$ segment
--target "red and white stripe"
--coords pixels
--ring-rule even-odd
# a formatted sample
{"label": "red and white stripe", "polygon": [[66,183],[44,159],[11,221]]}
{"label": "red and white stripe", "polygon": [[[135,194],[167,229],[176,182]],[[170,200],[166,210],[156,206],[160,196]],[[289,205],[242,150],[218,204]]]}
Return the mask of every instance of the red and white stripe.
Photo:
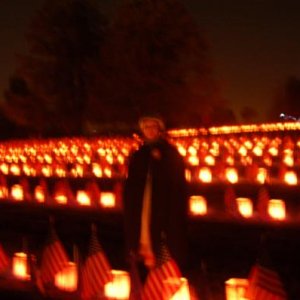
{"label": "red and white stripe", "polygon": [[109,262],[97,239],[95,231],[92,234],[90,245],[89,254],[83,267],[82,276],[82,298],[85,299],[99,295],[99,296],[103,293],[104,289],[104,285],[110,281],[112,281],[111,267]]}
{"label": "red and white stripe", "polygon": [[52,282],[54,279],[55,274],[63,270],[66,265],[67,265],[69,260],[65,250],[62,244],[54,233],[53,232],[48,244],[45,248],[43,252],[40,273],[41,271],[41,278],[44,283]]}
{"label": "red and white stripe", "polygon": [[177,265],[173,259],[166,260],[166,262],[150,271],[150,272],[146,280],[143,292],[143,300],[163,300],[166,292],[169,295],[173,295],[177,290],[179,286],[175,284],[173,285],[165,285],[166,280],[171,279],[175,281],[178,280],[178,284],[180,283],[180,279],[181,275],[180,271]]}
{"label": "red and white stripe", "polygon": [[249,278],[249,286],[248,290],[247,295],[250,300],[286,300],[287,297],[280,279],[278,275],[275,271],[257,264],[252,269]]}
{"label": "red and white stripe", "polygon": [[0,244],[0,273],[2,273],[6,271],[8,269],[9,265],[9,258],[5,252],[2,246]]}

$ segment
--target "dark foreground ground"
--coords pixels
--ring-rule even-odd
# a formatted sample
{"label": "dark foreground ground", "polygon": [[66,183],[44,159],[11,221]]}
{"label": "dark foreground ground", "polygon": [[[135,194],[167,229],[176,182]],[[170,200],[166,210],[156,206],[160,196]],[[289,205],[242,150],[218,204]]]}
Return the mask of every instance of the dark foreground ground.
{"label": "dark foreground ground", "polygon": [[[212,215],[198,219],[190,219],[189,230],[189,256],[190,266],[188,274],[201,299],[214,300],[225,300],[224,281],[233,277],[247,277],[261,250],[261,236],[265,236],[265,245],[274,266],[279,273],[290,299],[295,300],[300,299],[300,224],[295,217],[293,221],[279,222],[265,222],[259,219],[245,220],[229,215]],[[122,216],[121,212],[100,211],[89,208],[42,207],[33,203],[21,203],[1,202],[0,207],[0,242],[10,255],[15,252],[27,250],[39,257],[44,246],[49,226],[49,216],[53,216],[55,220],[55,226],[59,237],[72,259],[74,245],[78,246],[81,259],[87,255],[91,223],[97,224],[99,239],[114,269],[126,269],[122,221]],[[44,297],[39,294],[34,286],[13,281],[8,282],[3,277],[0,281],[0,299],[75,299],[74,295]],[[215,201],[221,195],[219,190],[208,191],[215,196],[209,201]],[[298,192],[290,196],[291,202],[298,203]],[[291,214],[297,215],[297,204]]]}

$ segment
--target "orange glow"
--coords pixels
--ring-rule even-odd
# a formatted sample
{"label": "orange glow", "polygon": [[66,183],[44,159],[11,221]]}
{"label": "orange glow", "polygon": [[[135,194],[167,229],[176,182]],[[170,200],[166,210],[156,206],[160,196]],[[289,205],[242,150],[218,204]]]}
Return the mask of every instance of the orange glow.
{"label": "orange glow", "polygon": [[246,156],[247,154],[247,150],[245,146],[241,146],[239,149],[239,151],[238,151],[241,156]]}
{"label": "orange glow", "polygon": [[46,202],[45,201],[45,194],[44,190],[42,186],[38,185],[38,187],[37,185],[34,191],[34,196],[37,202],[42,203]]}
{"label": "orange glow", "polygon": [[129,299],[130,289],[130,278],[128,272],[119,270],[113,270],[111,271],[112,273],[113,279],[112,281],[107,283],[104,287],[104,294],[107,299],[121,299],[126,300],[124,299]]}
{"label": "orange glow", "polygon": [[272,156],[278,156],[278,148],[276,147],[270,147],[268,151]]}
{"label": "orange glow", "polygon": [[51,164],[53,160],[51,156],[49,154],[45,154],[44,157],[45,162],[49,164]]}
{"label": "orange glow", "polygon": [[294,164],[294,158],[292,154],[285,154],[283,157],[283,163],[287,166],[292,167]]}
{"label": "orange glow", "polygon": [[226,299],[227,300],[246,300],[249,298],[246,298],[246,292],[249,284],[248,279],[236,278],[232,278],[225,281]]}
{"label": "orange glow", "polygon": [[9,168],[7,164],[6,163],[2,163],[0,167],[1,172],[6,175],[8,175],[9,171]]}
{"label": "orange glow", "polygon": [[23,166],[23,171],[26,176],[30,176],[31,172],[31,169],[29,165],[25,164]]}
{"label": "orange glow", "polygon": [[196,156],[197,154],[197,150],[194,146],[190,146],[187,151],[191,156]]}
{"label": "orange glow", "polygon": [[112,154],[107,154],[106,156],[106,160],[109,164],[113,164],[114,163],[114,159]]}
{"label": "orange glow", "polygon": [[52,169],[50,165],[45,165],[47,166],[43,166],[41,171],[43,175],[43,176],[48,177],[50,177],[52,174]]}
{"label": "orange glow", "polygon": [[56,167],[55,170],[55,174],[59,177],[66,177],[66,170],[62,167]]}
{"label": "orange glow", "polygon": [[178,147],[177,145],[177,149],[181,156],[186,156],[187,151],[186,150],[183,146],[179,145]]}
{"label": "orange glow", "polygon": [[249,150],[250,149],[252,149],[253,145],[251,141],[250,140],[246,140],[244,143],[245,147]]}
{"label": "orange glow", "polygon": [[104,175],[109,178],[113,177],[112,176],[112,172],[111,168],[107,167],[104,169]]}
{"label": "orange glow", "polygon": [[185,178],[187,182],[191,182],[192,177],[191,172],[189,169],[185,169]]}
{"label": "orange glow", "polygon": [[198,195],[194,195],[189,197],[189,212],[191,215],[198,216],[202,216],[207,214],[207,202],[205,198],[205,197]]}
{"label": "orange glow", "polygon": [[10,167],[10,173],[15,176],[19,176],[21,174],[21,170],[19,166],[20,165],[12,164]]}
{"label": "orange glow", "polygon": [[79,164],[76,164],[74,172],[75,175],[73,176],[78,177],[83,177],[84,170],[83,165]]}
{"label": "orange glow", "polygon": [[290,185],[297,185],[298,181],[297,179],[297,175],[295,171],[287,171],[286,173],[285,171],[284,178],[284,182]]}
{"label": "orange glow", "polygon": [[243,216],[243,217],[248,218],[252,217],[253,213],[253,204],[251,200],[252,199],[240,197],[238,198],[236,198],[237,205],[239,213]]}
{"label": "orange glow", "polygon": [[262,156],[263,152],[262,146],[260,145],[258,145],[254,147],[252,151],[253,151],[253,153],[257,156]]}
{"label": "orange glow", "polygon": [[78,278],[77,265],[73,262],[68,262],[68,264],[62,271],[57,273],[55,276],[55,285],[58,289],[69,292],[73,292],[77,290]]}
{"label": "orange glow", "polygon": [[212,180],[212,173],[210,169],[211,168],[206,167],[202,167],[199,171],[199,176],[198,176],[200,181],[207,183],[210,183]]}
{"label": "orange glow", "polygon": [[18,184],[14,184],[11,188],[11,195],[12,199],[13,199],[17,201],[23,201],[24,199],[24,193],[23,188],[22,186]]}
{"label": "orange glow", "polygon": [[4,199],[8,198],[8,189],[7,187],[2,185],[1,187],[0,185],[0,199]]}
{"label": "orange glow", "polygon": [[226,159],[226,163],[231,166],[235,165],[234,164],[234,159],[230,154]]}
{"label": "orange glow", "polygon": [[275,220],[284,220],[286,217],[286,210],[285,203],[283,200],[279,199],[270,199],[268,203],[268,213],[271,218]]}
{"label": "orange glow", "polygon": [[77,201],[80,205],[86,206],[90,206],[91,205],[91,201],[90,197],[87,192],[82,190],[78,190],[77,193],[76,197]]}
{"label": "orange glow", "polygon": [[211,166],[215,165],[215,158],[211,155],[207,155],[206,157],[205,155],[204,161],[206,164]]}
{"label": "orange glow", "polygon": [[89,155],[85,154],[83,157],[83,162],[87,163],[85,164],[90,164],[91,162],[91,157]]}
{"label": "orange glow", "polygon": [[60,192],[62,193],[57,193],[54,197],[55,201],[59,204],[67,204],[68,200],[67,196],[64,193]]}
{"label": "orange glow", "polygon": [[119,164],[123,165],[125,162],[125,157],[121,154],[120,153],[117,157],[117,160]]}
{"label": "orange glow", "polygon": [[189,156],[188,159],[188,163],[192,166],[198,166],[199,164],[199,158],[196,156]]}
{"label": "orange glow", "polygon": [[27,258],[27,254],[22,252],[21,252],[14,253],[14,254],[12,262],[12,272],[14,276],[18,279],[23,280],[30,280],[31,277],[29,273],[28,266]]}
{"label": "orange glow", "polygon": [[112,208],[116,206],[116,195],[112,192],[101,192],[100,195],[100,205],[105,208]]}
{"label": "orange glow", "polygon": [[93,163],[92,166],[92,170],[93,174],[97,177],[102,177],[103,175],[102,169],[100,165],[96,163]]}
{"label": "orange glow", "polygon": [[240,159],[241,164],[245,166],[250,165],[252,164],[253,160],[251,156],[242,156]]}
{"label": "orange glow", "polygon": [[267,176],[267,170],[264,168],[259,168],[257,174],[256,179],[259,183],[264,184],[266,182]]}
{"label": "orange glow", "polygon": [[[165,298],[163,299],[174,300],[190,300],[191,298],[190,294],[188,281],[186,278],[182,277],[178,280],[178,278],[168,278],[168,279],[164,281],[165,291],[164,292]],[[171,288],[175,286],[177,289],[177,291],[172,295],[173,294],[170,295]]]}
{"label": "orange glow", "polygon": [[233,183],[233,184],[238,182],[238,174],[236,169],[234,168],[226,168],[225,175],[228,182]]}
{"label": "orange glow", "polygon": [[265,165],[270,167],[271,165],[272,167],[272,157],[269,155],[264,155],[263,160],[263,161]]}

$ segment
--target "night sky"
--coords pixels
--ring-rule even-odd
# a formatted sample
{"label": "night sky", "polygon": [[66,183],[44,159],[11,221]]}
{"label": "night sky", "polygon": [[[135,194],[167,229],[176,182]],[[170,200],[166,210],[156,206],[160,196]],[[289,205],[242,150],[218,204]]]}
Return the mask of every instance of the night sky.
{"label": "night sky", "polygon": [[[215,74],[221,85],[221,90],[224,98],[228,100],[232,108],[237,112],[245,105],[255,107],[260,114],[260,121],[264,120],[266,111],[277,89],[281,87],[289,76],[295,76],[300,78],[300,20],[299,15],[300,3],[295,0],[278,1],[274,0],[228,0],[224,1],[210,0],[203,1],[199,0],[188,0],[184,2],[205,35],[210,44],[212,58],[214,65]],[[24,35],[30,18],[41,5],[44,0],[1,0],[0,37],[1,42],[0,53],[1,66],[0,71],[0,88],[1,96],[16,65],[15,53],[24,53],[26,46]],[[114,6],[119,0],[101,0],[112,11]]]}

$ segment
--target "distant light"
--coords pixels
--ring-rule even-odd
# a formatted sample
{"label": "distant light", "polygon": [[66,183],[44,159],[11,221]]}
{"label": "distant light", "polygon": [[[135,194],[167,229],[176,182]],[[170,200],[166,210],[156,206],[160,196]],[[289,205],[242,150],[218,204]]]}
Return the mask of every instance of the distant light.
{"label": "distant light", "polygon": [[12,272],[14,276],[18,279],[25,280],[30,280],[30,276],[28,268],[28,261],[27,254],[23,252],[16,252],[18,253],[14,253],[12,264]]}
{"label": "distant light", "polygon": [[206,167],[202,167],[201,169],[200,167],[198,178],[199,176],[199,180],[206,183],[210,183],[212,180],[212,173],[210,169],[211,168]]}
{"label": "distant light", "polygon": [[[163,299],[176,300],[191,300],[192,298],[190,294],[190,291],[188,281],[186,278],[182,277],[178,280],[178,278],[173,278],[171,277],[164,281],[164,284],[165,292],[166,298]],[[173,288],[175,284],[176,288],[178,285],[178,288],[175,293],[172,293],[172,286]],[[171,291],[171,296],[170,294]]]}
{"label": "distant light", "polygon": [[35,188],[34,192],[34,196],[37,201],[37,202],[42,203],[46,202],[45,201],[45,192],[42,186],[38,185]]}
{"label": "distant light", "polygon": [[90,206],[91,204],[91,200],[87,192],[83,190],[78,190],[77,192],[76,199],[79,204],[83,206]]}
{"label": "distant light", "polygon": [[2,185],[0,187],[0,199],[4,199],[8,198],[8,188],[6,186]]}
{"label": "distant light", "polygon": [[267,177],[268,173],[267,175],[267,169],[265,168],[258,168],[258,170],[257,174],[256,179],[260,184],[264,184],[266,181]]}
{"label": "distant light", "polygon": [[197,154],[197,150],[194,146],[190,146],[187,151],[191,156],[196,156]]}
{"label": "distant light", "polygon": [[6,175],[8,175],[9,171],[9,167],[8,164],[4,163],[2,163],[0,167],[1,172]]}
{"label": "distant light", "polygon": [[41,171],[43,175],[43,176],[48,177],[50,177],[52,174],[52,169],[50,165],[47,165],[43,166]]}
{"label": "distant light", "polygon": [[114,208],[116,205],[116,197],[115,193],[111,192],[101,192],[100,195],[100,203],[102,207],[107,208]]}
{"label": "distant light", "polygon": [[199,164],[199,158],[196,156],[192,156],[194,155],[188,157],[188,163],[193,166],[198,166]]}
{"label": "distant light", "polygon": [[191,170],[187,169],[185,169],[185,178],[187,182],[191,182],[192,177],[191,172]]}
{"label": "distant light", "polygon": [[22,185],[18,184],[14,184],[11,188],[11,195],[12,199],[16,200],[17,201],[23,201],[24,199],[24,193]]}
{"label": "distant light", "polygon": [[226,179],[231,183],[237,183],[238,181],[238,174],[236,169],[234,168],[226,168],[225,173]]}
{"label": "distant light", "polygon": [[12,164],[10,167],[10,173],[15,176],[19,176],[21,174],[21,170],[19,165],[15,164]]}
{"label": "distant light", "polygon": [[108,167],[107,166],[104,170],[104,175],[109,178],[113,177],[112,176],[112,169]]}
{"label": "distant light", "polygon": [[205,155],[204,161],[206,164],[211,166],[215,165],[215,158],[211,155],[207,155],[206,157]]}
{"label": "distant light", "polygon": [[93,174],[97,177],[102,177],[103,175],[102,169],[100,165],[96,163],[92,163],[92,170]]}
{"label": "distant light", "polygon": [[54,285],[59,289],[68,292],[73,292],[77,290],[78,277],[77,266],[74,262],[68,262],[67,266],[64,267],[62,271],[58,272],[55,276]]}
{"label": "distant light", "polygon": [[109,299],[116,299],[114,300],[120,299],[124,300],[125,299],[129,299],[130,289],[130,278],[128,272],[119,270],[112,270],[111,273],[112,271],[113,280],[104,285],[104,293],[106,298]]}
{"label": "distant light", "polygon": [[268,203],[268,213],[271,218],[277,220],[284,220],[286,217],[286,210],[285,203],[283,200],[279,199],[270,199]]}
{"label": "distant light", "polygon": [[67,196],[64,193],[61,192],[57,193],[54,197],[55,201],[59,204],[67,204],[68,200]]}
{"label": "distant light", "polygon": [[253,204],[251,200],[252,199],[240,197],[238,198],[236,198],[237,205],[239,213],[243,216],[243,217],[248,218],[252,217],[253,213]]}
{"label": "distant light", "polygon": [[200,195],[194,195],[189,197],[189,213],[194,216],[202,216],[207,214],[207,202],[205,198],[206,197],[204,197]]}
{"label": "distant light", "polygon": [[294,165],[294,158],[292,154],[285,154],[283,157],[283,163],[288,166],[291,167]]}
{"label": "distant light", "polygon": [[289,184],[290,185],[297,185],[298,181],[297,176],[295,171],[286,171],[284,175],[284,179],[285,183]]}
{"label": "distant light", "polygon": [[246,298],[246,293],[249,284],[248,279],[238,278],[232,278],[225,281],[226,299],[227,300],[245,300],[249,298]]}

